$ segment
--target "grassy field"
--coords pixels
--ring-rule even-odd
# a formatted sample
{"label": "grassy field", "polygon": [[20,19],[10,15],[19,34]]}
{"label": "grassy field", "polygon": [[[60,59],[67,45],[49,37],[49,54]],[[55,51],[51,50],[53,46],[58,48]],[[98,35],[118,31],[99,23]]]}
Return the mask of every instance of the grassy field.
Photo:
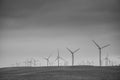
{"label": "grassy field", "polygon": [[112,66],[107,67],[103,67],[87,66],[63,66],[59,67],[16,67],[4,68],[0,68],[0,80],[120,80],[120,66],[112,67]]}

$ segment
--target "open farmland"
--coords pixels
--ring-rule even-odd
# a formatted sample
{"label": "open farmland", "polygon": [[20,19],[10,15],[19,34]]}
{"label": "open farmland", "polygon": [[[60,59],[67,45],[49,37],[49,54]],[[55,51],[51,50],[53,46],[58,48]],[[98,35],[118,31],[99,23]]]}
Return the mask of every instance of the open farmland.
{"label": "open farmland", "polygon": [[54,67],[50,66],[52,67],[18,67],[4,68],[0,68],[0,80],[120,80],[120,68],[119,66],[115,67],[116,66],[112,67],[103,67],[87,66],[68,66]]}

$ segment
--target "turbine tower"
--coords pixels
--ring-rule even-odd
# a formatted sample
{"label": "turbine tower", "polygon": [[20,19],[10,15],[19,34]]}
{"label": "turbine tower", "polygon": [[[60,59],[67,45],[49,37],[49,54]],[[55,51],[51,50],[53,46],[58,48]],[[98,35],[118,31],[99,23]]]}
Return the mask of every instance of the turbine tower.
{"label": "turbine tower", "polygon": [[55,58],[55,62],[57,59],[58,63],[58,68],[59,66],[60,62],[59,64],[60,61],[58,60],[62,59],[63,61],[65,60],[61,57],[60,57],[59,53],[59,49],[57,49],[58,55],[56,59]]}
{"label": "turbine tower", "polygon": [[74,64],[74,53],[75,53],[81,48],[76,49],[75,51],[71,51],[68,47],[67,49],[72,55],[72,67]]}
{"label": "turbine tower", "polygon": [[48,57],[44,58],[47,62],[47,67],[49,63],[50,65],[49,57],[50,59],[51,55]]}
{"label": "turbine tower", "polygon": [[102,49],[107,47],[111,45],[109,44],[108,44],[104,46],[100,47],[94,40],[92,40],[94,44],[98,47],[99,53],[99,65],[102,66],[101,55],[101,51]]}

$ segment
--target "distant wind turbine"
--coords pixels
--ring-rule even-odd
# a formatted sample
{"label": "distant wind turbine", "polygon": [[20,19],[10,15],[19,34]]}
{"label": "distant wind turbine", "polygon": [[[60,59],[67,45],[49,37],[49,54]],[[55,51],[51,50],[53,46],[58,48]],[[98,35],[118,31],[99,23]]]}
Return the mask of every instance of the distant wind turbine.
{"label": "distant wind turbine", "polygon": [[101,55],[101,51],[102,49],[107,47],[111,45],[109,44],[106,45],[101,47],[93,40],[92,40],[94,44],[98,47],[99,51],[99,65],[102,66]]}
{"label": "distant wind turbine", "polygon": [[67,49],[72,55],[72,67],[74,64],[74,53],[75,53],[81,48],[76,49],[75,51],[71,51],[68,47]]}
{"label": "distant wind turbine", "polygon": [[36,60],[33,58],[31,58],[31,63],[32,61],[33,66],[36,66]]}
{"label": "distant wind turbine", "polygon": [[59,49],[57,49],[58,54],[56,60],[55,58],[55,62],[57,59],[58,63],[58,68],[59,66],[60,62],[59,64],[60,60],[59,62],[60,59],[64,61],[66,61],[61,57],[60,57],[59,53]]}
{"label": "distant wind turbine", "polygon": [[44,58],[47,62],[47,67],[50,63],[49,59],[51,56],[51,55],[48,57]]}
{"label": "distant wind turbine", "polygon": [[41,66],[41,63],[39,59],[37,61],[36,59],[37,66]]}
{"label": "distant wind turbine", "polygon": [[20,66],[20,63],[16,62],[16,67]]}
{"label": "distant wind turbine", "polygon": [[24,65],[24,66],[28,66],[27,61],[23,61]]}
{"label": "distant wind turbine", "polygon": [[108,66],[109,58],[108,59],[109,55],[107,54],[105,58],[105,65]]}

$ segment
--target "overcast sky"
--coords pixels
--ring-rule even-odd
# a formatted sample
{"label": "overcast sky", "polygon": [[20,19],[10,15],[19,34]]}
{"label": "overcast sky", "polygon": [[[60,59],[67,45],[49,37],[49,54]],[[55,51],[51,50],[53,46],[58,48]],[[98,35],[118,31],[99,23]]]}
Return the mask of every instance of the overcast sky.
{"label": "overcast sky", "polygon": [[46,61],[41,59],[52,54],[51,59],[53,61],[57,55],[57,49],[58,47],[60,51],[60,55],[67,60],[71,65],[71,55],[69,51],[67,51],[66,47],[70,48],[72,50],[76,50],[74,49],[80,48],[80,52],[79,50],[75,55],[75,62],[76,64],[84,60],[92,60],[96,61],[96,64],[98,64],[98,50],[97,48],[91,40],[95,40],[100,46],[103,46],[107,44],[111,44],[112,45],[102,50],[102,58],[104,58],[108,52],[112,60],[119,60],[116,58],[120,56],[120,15],[119,0],[2,0],[0,3],[1,3],[0,10],[0,66],[8,66],[13,63],[21,61],[31,57],[40,58],[43,62],[42,61],[43,65]]}

